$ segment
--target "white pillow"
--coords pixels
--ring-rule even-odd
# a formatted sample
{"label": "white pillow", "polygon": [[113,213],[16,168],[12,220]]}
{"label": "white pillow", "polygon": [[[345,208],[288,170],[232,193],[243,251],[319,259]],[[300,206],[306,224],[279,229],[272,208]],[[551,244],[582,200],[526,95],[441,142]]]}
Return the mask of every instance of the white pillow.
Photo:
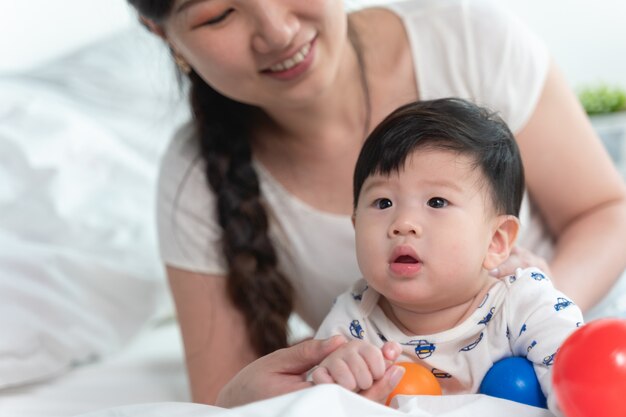
{"label": "white pillow", "polygon": [[58,374],[77,364],[93,360],[121,347],[143,328],[170,299],[157,251],[154,206],[158,160],[177,126],[188,118],[188,105],[177,84],[166,48],[139,25],[27,73],[0,77],[0,254],[0,388],[38,381]]}

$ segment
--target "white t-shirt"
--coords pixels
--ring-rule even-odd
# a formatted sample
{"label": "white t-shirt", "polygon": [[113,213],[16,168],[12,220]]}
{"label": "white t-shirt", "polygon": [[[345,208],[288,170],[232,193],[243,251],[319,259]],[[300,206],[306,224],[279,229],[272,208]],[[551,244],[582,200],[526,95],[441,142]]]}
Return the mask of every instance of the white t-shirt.
{"label": "white t-shirt", "polygon": [[[420,98],[425,100],[453,96],[469,99],[499,112],[513,132],[519,131],[531,116],[540,94],[549,64],[547,49],[517,19],[496,5],[478,0],[412,0],[382,6],[396,13],[403,21],[410,41]],[[333,299],[361,277],[356,260],[353,228],[349,216],[326,213],[309,206],[286,191],[260,164],[256,162],[262,195],[268,211],[271,237],[276,247],[281,270],[290,280],[295,290],[295,310],[312,328],[317,328],[330,309]],[[221,230],[216,218],[213,193],[208,187],[193,128],[189,124],[182,128],[173,140],[163,159],[160,175],[157,210],[160,250],[163,261],[168,265],[200,273],[226,275],[227,271],[220,246]],[[521,244],[545,254],[536,244],[546,241],[542,226],[533,225],[526,230],[532,232],[532,244],[522,236]],[[528,218],[528,203],[524,203],[522,225],[529,225],[534,218]]]}
{"label": "white t-shirt", "polygon": [[519,269],[516,274],[498,282],[491,288],[475,311],[469,317],[456,327],[432,335],[406,335],[389,320],[378,304],[380,295],[363,280],[358,281],[350,290],[340,295],[315,336],[322,339],[338,334],[352,338],[365,340],[381,348],[385,341],[396,341],[404,348],[398,361],[414,362],[424,366],[436,376],[441,386],[443,394],[477,393],[484,377],[493,364],[502,358],[514,356],[525,357],[531,362],[550,408],[556,412],[555,400],[552,396],[551,372],[555,354],[565,339],[583,323],[582,312],[575,304],[553,286],[549,278],[537,268]]}

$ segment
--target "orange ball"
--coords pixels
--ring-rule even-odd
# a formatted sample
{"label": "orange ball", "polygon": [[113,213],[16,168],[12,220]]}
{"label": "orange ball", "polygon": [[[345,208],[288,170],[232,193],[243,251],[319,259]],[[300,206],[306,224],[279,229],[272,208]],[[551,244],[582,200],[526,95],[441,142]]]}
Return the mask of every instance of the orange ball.
{"label": "orange ball", "polygon": [[404,367],[406,371],[398,384],[387,398],[386,405],[390,404],[392,398],[398,395],[441,395],[442,393],[441,387],[435,376],[426,368],[418,364],[409,362],[400,362],[395,364]]}

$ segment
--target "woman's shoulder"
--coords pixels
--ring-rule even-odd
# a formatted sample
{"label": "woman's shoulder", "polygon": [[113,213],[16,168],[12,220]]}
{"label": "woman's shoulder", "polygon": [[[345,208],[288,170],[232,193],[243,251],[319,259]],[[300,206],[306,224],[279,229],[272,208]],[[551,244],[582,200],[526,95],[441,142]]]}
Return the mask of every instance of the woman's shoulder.
{"label": "woman's shoulder", "polygon": [[198,158],[199,154],[198,144],[196,138],[196,132],[195,127],[192,121],[187,121],[177,129],[170,142],[163,153],[160,164],[160,168],[161,174],[166,173],[168,177],[181,171],[184,171],[186,167],[192,164],[194,160]]}
{"label": "woman's shoulder", "polygon": [[[482,73],[496,65],[491,61],[500,59],[503,46],[494,44],[494,40],[503,39],[508,19],[497,18],[502,12],[501,8],[487,0],[404,0],[381,4],[352,12],[350,18],[361,40],[366,66],[371,77],[373,96],[378,92],[384,92],[375,97],[377,103],[385,102],[390,97],[402,97],[403,102],[418,98],[429,99],[447,96],[459,96],[477,99],[483,103],[483,77],[477,77],[475,72]],[[503,21],[496,24],[490,20]]]}
{"label": "woman's shoulder", "polygon": [[432,55],[439,55],[455,60],[469,58],[467,54],[476,53],[482,56],[481,52],[488,48],[484,43],[500,48],[498,42],[502,43],[518,22],[510,11],[491,0],[402,0],[383,3],[353,11],[350,15],[350,19],[360,36],[365,54],[375,55],[374,64],[383,66],[389,62],[393,63],[407,57],[416,62],[425,61],[430,65]]}
{"label": "woman's shoulder", "polygon": [[372,110],[374,114],[374,119],[382,118],[399,105],[417,99],[417,88],[413,63],[413,52],[401,16],[388,8],[376,6],[358,10],[350,14],[350,21],[359,36],[359,40],[368,76],[368,86],[372,101],[378,104]]}
{"label": "woman's shoulder", "polygon": [[[363,26],[377,25],[376,19],[387,14],[394,14],[408,41],[407,49],[412,56],[413,67],[420,99],[433,99],[441,97],[456,96],[467,98],[499,112],[515,133],[522,127],[533,110],[542,87],[549,63],[549,55],[545,46],[510,9],[491,0],[404,0],[361,11],[368,20]],[[394,50],[397,46],[384,46],[395,41],[391,38],[381,35],[372,37],[375,50],[382,56],[389,53],[384,48]],[[387,15],[384,20],[391,20]]]}
{"label": "woman's shoulder", "polygon": [[185,208],[189,211],[197,208],[211,205],[212,196],[205,180],[204,162],[200,155],[195,128],[193,122],[186,122],[177,130],[161,158],[158,178],[157,201],[158,213],[160,217],[164,214],[172,215],[176,211],[174,207]]}
{"label": "woman's shoulder", "polygon": [[494,0],[396,0],[392,1],[380,2],[376,4],[362,9],[358,11],[387,10],[391,11],[403,18],[409,18],[417,16],[422,16],[428,18],[433,17],[450,15],[459,13],[475,15],[480,17],[495,14],[500,14],[507,9]]}
{"label": "woman's shoulder", "polygon": [[220,250],[221,229],[216,218],[214,205],[215,197],[205,179],[205,166],[200,154],[195,128],[191,121],[179,127],[162,157],[158,181],[157,202],[157,224],[160,254],[164,263],[183,269],[216,275],[225,274],[226,268]]}
{"label": "woman's shoulder", "polygon": [[469,13],[477,12],[480,14],[491,11],[503,10],[495,1],[491,0],[396,0],[394,1],[380,1],[365,7],[357,8],[351,11],[351,15],[368,14],[374,16],[382,11],[387,11],[397,15],[403,19],[409,18],[417,16],[430,17],[440,15],[444,15],[460,11],[464,13],[471,12]]}
{"label": "woman's shoulder", "polygon": [[[482,49],[482,42],[489,41],[492,45],[503,41],[496,35],[506,35],[525,29],[523,23],[506,7],[493,0],[400,0],[380,4],[373,7],[366,8],[354,13],[362,15],[367,21],[368,26],[374,27],[380,39],[385,39],[384,31],[392,29],[392,33],[404,32],[414,42],[418,41],[421,47],[430,42],[439,49],[454,45],[458,42],[463,42],[458,47],[469,43],[474,48]],[[454,51],[447,50],[439,52],[453,53]]]}
{"label": "woman's shoulder", "polygon": [[[395,36],[403,35],[414,41],[419,40],[421,45],[431,42],[437,43],[432,47],[445,48],[448,42],[480,42],[473,47],[479,47],[481,42],[489,40],[493,43],[502,42],[499,38],[491,39],[499,33],[504,34],[526,30],[525,26],[514,14],[511,10],[493,0],[398,0],[378,4],[352,12],[351,19],[361,21],[361,25],[367,28],[373,39],[377,39],[388,48],[394,49],[395,45],[387,43]],[[444,51],[450,53],[455,51]]]}
{"label": "woman's shoulder", "polygon": [[390,5],[369,7],[355,11],[350,14],[350,21],[356,29],[364,49],[365,53],[385,51],[386,53],[391,54],[402,52],[402,42],[396,42],[404,37],[404,29],[401,17],[390,9]]}

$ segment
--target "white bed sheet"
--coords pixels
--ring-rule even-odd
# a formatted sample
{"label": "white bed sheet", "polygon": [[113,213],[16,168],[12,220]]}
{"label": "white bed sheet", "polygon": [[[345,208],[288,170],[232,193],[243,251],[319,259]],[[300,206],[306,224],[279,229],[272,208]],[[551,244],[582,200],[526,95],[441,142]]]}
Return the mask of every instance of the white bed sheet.
{"label": "white bed sheet", "polygon": [[82,365],[55,379],[38,383],[0,391],[0,417],[65,417],[132,404],[164,402],[189,402],[189,393],[178,326],[174,320],[169,320],[141,332],[127,347],[98,362]]}
{"label": "white bed sheet", "polygon": [[471,416],[490,417],[547,417],[554,416],[548,410],[483,395],[429,396],[398,397],[398,402],[393,404],[397,409],[378,404],[335,385],[321,385],[312,388],[228,410],[216,407],[187,403],[162,403],[142,404],[115,408],[86,414],[79,417],[296,417],[317,417],[321,416],[344,417],[398,417],[403,416],[426,417],[467,417]]}
{"label": "white bed sheet", "polygon": [[397,410],[372,402],[334,385],[325,385],[228,410],[215,407],[191,403],[183,360],[183,352],[178,325],[172,319],[144,331],[125,348],[102,361],[83,365],[53,380],[0,391],[0,416],[5,417],[224,417],[236,416],[257,417],[308,417],[331,416],[343,417],[360,416],[392,417],[406,415],[424,417],[451,417],[470,416],[493,417],[548,417],[553,415],[546,410],[483,395],[464,395],[440,397],[399,397]]}

